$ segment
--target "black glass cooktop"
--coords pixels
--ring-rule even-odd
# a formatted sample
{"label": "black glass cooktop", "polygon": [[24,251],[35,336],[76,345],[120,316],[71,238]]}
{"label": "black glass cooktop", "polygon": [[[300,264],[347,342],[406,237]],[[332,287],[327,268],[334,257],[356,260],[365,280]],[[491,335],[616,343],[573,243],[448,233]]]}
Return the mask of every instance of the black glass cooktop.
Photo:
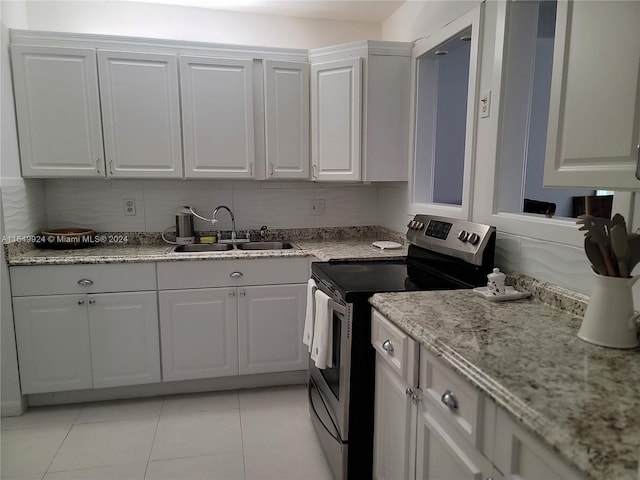
{"label": "black glass cooktop", "polygon": [[365,301],[374,293],[387,292],[399,292],[408,291],[471,288],[472,285],[413,264],[408,265],[406,260],[356,260],[352,261],[324,262],[313,262],[312,271],[316,276],[336,289],[346,302]]}

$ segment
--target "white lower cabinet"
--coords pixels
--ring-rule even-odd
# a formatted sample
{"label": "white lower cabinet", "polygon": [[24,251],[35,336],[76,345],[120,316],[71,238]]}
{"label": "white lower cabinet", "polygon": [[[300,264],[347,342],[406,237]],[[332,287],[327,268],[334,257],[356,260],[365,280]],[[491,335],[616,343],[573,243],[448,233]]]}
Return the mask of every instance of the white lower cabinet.
{"label": "white lower cabinet", "polygon": [[[500,480],[505,478],[515,480],[560,478],[576,480],[584,477],[568,466],[552,451],[510,419],[508,415],[425,347],[420,347],[419,355],[406,354],[417,348],[417,343],[402,332],[378,312],[373,309],[372,322],[372,344],[376,350],[376,372],[373,477],[378,480],[418,479],[423,480]],[[412,369],[418,369],[419,380],[413,382]]]}
{"label": "white lower cabinet", "polygon": [[415,454],[416,450],[415,421],[415,409],[411,397],[411,386],[391,369],[378,353],[376,360],[375,391],[375,409],[374,468],[373,477],[380,480],[410,479],[415,477]]}
{"label": "white lower cabinet", "polygon": [[160,324],[162,335],[162,364],[164,381],[183,380],[238,375],[238,361],[237,348],[238,342],[236,288],[230,287],[201,289],[160,291],[159,296]]}
{"label": "white lower cabinet", "polygon": [[83,389],[92,388],[91,351],[89,341],[89,331],[85,295],[54,295],[13,298],[16,337],[22,394]]}
{"label": "white lower cabinet", "polygon": [[160,362],[158,340],[156,292],[135,292],[128,293],[31,296],[14,298],[14,313],[22,393],[27,394],[130,385],[160,381]]}
{"label": "white lower cabinet", "polygon": [[308,368],[308,353],[301,341],[303,334],[307,287],[306,283],[305,284],[284,285],[262,286],[239,288],[238,305],[238,334],[239,374],[252,374],[287,371],[302,370]]}
{"label": "white lower cabinet", "polygon": [[307,258],[262,258],[247,260],[231,260],[204,262],[158,263],[159,309],[162,353],[163,381],[169,381],[304,370],[308,368],[308,352],[302,343],[309,263]]}
{"label": "white lower cabinet", "polygon": [[88,295],[88,311],[93,379],[93,388],[100,388],[160,382],[160,361],[157,304],[156,292],[131,292]]}

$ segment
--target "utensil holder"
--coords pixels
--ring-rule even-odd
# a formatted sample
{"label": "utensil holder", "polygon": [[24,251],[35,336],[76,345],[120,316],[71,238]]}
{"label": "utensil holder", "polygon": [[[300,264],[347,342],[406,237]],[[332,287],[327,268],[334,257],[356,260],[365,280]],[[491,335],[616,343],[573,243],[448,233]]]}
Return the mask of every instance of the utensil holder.
{"label": "utensil holder", "polygon": [[640,314],[635,313],[631,288],[640,276],[625,278],[604,276],[594,273],[595,279],[587,308],[578,335],[582,340],[593,344],[611,348],[628,349],[638,347],[638,332],[637,319]]}

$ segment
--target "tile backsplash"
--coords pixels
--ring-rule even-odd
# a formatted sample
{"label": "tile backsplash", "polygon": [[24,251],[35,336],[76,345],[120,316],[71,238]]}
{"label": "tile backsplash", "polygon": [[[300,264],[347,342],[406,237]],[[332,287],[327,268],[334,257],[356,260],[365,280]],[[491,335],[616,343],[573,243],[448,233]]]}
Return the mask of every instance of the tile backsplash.
{"label": "tile backsplash", "polygon": [[[203,217],[210,217],[214,208],[223,203],[234,211],[237,229],[258,228],[265,224],[272,228],[287,228],[373,225],[377,224],[378,194],[376,185],[355,184],[351,185],[337,184],[325,185],[308,182],[142,180],[60,180],[45,180],[47,226],[52,229],[67,226],[87,227],[100,231],[158,232],[174,224],[174,212],[180,205],[190,205]],[[221,210],[217,227],[223,230],[230,230],[231,222],[228,213]],[[311,207],[314,200],[325,200],[325,215],[312,215]],[[125,216],[123,203],[125,199],[134,199],[136,208],[136,216]],[[196,220],[195,230],[211,230],[211,226],[202,220]]]}

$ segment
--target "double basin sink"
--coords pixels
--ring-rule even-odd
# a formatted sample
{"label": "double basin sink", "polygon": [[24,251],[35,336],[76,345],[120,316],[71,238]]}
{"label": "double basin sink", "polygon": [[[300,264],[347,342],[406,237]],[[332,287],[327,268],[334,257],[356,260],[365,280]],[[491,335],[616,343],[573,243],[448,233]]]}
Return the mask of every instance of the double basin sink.
{"label": "double basin sink", "polygon": [[236,250],[284,250],[299,249],[299,247],[291,242],[283,241],[255,241],[257,242],[227,243],[201,244],[178,245],[171,248],[170,253],[195,253],[212,252]]}

